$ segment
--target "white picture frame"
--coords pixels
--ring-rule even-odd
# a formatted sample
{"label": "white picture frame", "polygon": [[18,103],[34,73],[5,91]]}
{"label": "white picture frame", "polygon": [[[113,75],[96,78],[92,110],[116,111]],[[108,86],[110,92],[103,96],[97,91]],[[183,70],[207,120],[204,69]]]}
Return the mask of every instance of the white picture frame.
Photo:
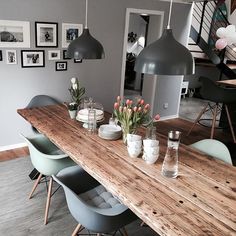
{"label": "white picture frame", "polygon": [[0,20],[0,47],[3,48],[26,48],[30,48],[30,22],[26,21],[18,21],[4,20]]}
{"label": "white picture frame", "polygon": [[48,53],[48,60],[60,60],[60,50],[49,50]]}
{"label": "white picture frame", "polygon": [[17,51],[15,50],[6,50],[6,64],[8,64],[13,65],[14,63],[14,65],[17,64]]}
{"label": "white picture frame", "polygon": [[62,23],[62,48],[67,48],[72,41],[77,38],[82,34],[83,28],[83,24],[66,23]]}

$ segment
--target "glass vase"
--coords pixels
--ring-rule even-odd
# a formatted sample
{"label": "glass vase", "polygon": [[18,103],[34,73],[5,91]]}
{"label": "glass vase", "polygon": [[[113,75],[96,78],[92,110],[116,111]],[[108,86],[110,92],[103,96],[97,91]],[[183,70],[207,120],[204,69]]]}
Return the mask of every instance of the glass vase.
{"label": "glass vase", "polygon": [[136,132],[136,128],[134,128],[134,127],[122,124],[121,126],[122,130],[122,136],[124,144],[127,145],[127,134],[135,134]]}

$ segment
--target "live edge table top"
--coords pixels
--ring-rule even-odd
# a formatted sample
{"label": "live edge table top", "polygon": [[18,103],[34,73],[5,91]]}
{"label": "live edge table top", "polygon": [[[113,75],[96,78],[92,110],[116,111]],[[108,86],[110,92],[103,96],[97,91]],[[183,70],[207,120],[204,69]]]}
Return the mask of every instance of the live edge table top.
{"label": "live edge table top", "polygon": [[[224,163],[219,160],[213,159],[187,146],[181,144],[179,150],[179,176],[175,179],[164,178],[161,174],[161,168],[166,149],[167,138],[159,133],[157,138],[160,142],[160,156],[157,162],[151,165],[147,164],[140,158],[131,158],[128,154],[127,149],[122,140],[110,141],[104,140],[100,138],[95,134],[90,134],[83,128],[81,123],[75,120],[70,119],[66,107],[62,105],[53,105],[44,107],[28,109],[18,109],[18,113],[26,120],[46,136],[67,154],[77,163],[115,195],[139,217],[159,234],[168,236],[179,235],[189,236],[190,235],[236,235],[236,168]],[[140,130],[141,135],[144,130]]]}

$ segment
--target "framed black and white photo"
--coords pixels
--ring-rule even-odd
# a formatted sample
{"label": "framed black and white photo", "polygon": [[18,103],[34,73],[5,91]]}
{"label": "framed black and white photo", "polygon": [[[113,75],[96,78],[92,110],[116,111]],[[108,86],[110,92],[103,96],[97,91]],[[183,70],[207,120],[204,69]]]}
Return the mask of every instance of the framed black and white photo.
{"label": "framed black and white photo", "polygon": [[17,64],[17,54],[16,50],[6,50],[6,63],[9,64]]}
{"label": "framed black and white photo", "polygon": [[2,50],[0,50],[0,61],[2,61],[3,60],[2,55]]}
{"label": "framed black and white photo", "polygon": [[58,23],[50,22],[35,22],[35,31],[36,47],[58,47]]}
{"label": "framed black and white photo", "polygon": [[26,21],[18,21],[4,20],[0,20],[0,47],[9,48],[17,48],[15,47],[29,48],[30,46],[30,22]]}
{"label": "framed black and white photo", "polygon": [[45,61],[44,50],[21,50],[21,62],[22,68],[37,67],[44,67],[45,65]]}
{"label": "framed black and white photo", "polygon": [[49,50],[48,53],[48,60],[60,60],[60,50]]}
{"label": "framed black and white photo", "polygon": [[82,59],[74,59],[74,63],[82,63]]}
{"label": "framed black and white photo", "polygon": [[56,67],[56,71],[66,71],[67,69],[67,62],[65,61],[59,61],[61,62],[57,62],[55,63]]}
{"label": "framed black and white photo", "polygon": [[70,60],[72,58],[68,57],[67,52],[67,50],[63,50],[63,60]]}
{"label": "framed black and white photo", "polygon": [[78,38],[81,34],[83,29],[83,25],[81,24],[62,23],[62,48],[67,48],[70,43],[75,39]]}

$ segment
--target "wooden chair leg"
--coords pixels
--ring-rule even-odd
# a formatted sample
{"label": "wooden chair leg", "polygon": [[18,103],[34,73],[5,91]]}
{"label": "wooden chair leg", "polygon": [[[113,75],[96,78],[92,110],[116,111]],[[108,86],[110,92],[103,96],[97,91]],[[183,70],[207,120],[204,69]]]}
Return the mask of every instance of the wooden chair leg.
{"label": "wooden chair leg", "polygon": [[236,143],[236,140],[233,127],[229,112],[228,107],[229,106],[225,105],[226,111],[227,116],[230,128],[234,143]]}
{"label": "wooden chair leg", "polygon": [[40,173],[36,181],[35,182],[31,191],[28,198],[31,199],[32,196],[40,181],[42,177],[42,174]]}
{"label": "wooden chair leg", "polygon": [[188,137],[189,135],[195,126],[196,124],[200,119],[204,113],[205,113],[208,106],[208,104],[205,104],[207,105],[203,108],[194,122],[194,123],[187,134]]}
{"label": "wooden chair leg", "polygon": [[79,231],[81,228],[81,224],[78,224],[72,234],[72,236],[76,236]]}
{"label": "wooden chair leg", "polygon": [[213,139],[214,135],[214,132],[216,119],[218,108],[219,105],[217,103],[214,109],[213,116],[212,125],[210,138]]}
{"label": "wooden chair leg", "polygon": [[128,236],[128,234],[125,228],[125,227],[122,228],[124,236]]}
{"label": "wooden chair leg", "polygon": [[46,226],[47,222],[48,216],[50,204],[51,199],[52,187],[53,183],[53,179],[51,176],[50,179],[48,188],[48,192],[46,206],[45,214],[44,223]]}

